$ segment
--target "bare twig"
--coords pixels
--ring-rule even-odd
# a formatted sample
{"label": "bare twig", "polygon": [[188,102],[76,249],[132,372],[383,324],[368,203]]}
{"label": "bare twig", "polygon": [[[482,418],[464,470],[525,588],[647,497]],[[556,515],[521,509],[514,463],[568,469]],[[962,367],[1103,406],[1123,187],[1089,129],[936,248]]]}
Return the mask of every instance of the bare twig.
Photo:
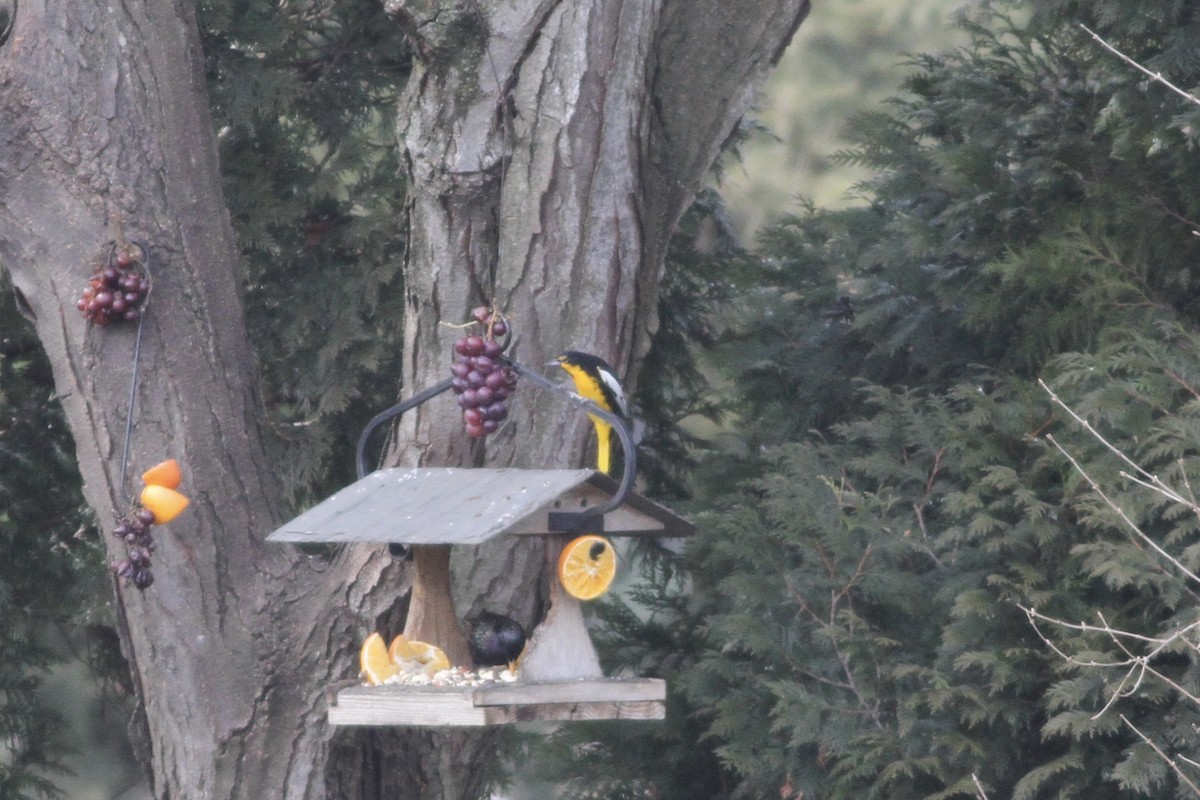
{"label": "bare twig", "polygon": [[1195,104],[1200,105],[1200,99],[1175,85],[1163,77],[1161,73],[1152,71],[1142,65],[1119,50],[1085,25],[1080,22],[1080,27],[1085,31],[1104,48],[1115,55],[1128,64],[1144,74],[1156,82],[1160,83],[1183,98]]}
{"label": "bare twig", "polygon": [[1131,459],[1120,449],[1111,443],[1085,419],[1064,402],[1040,377],[1038,383],[1049,396],[1053,402],[1069,414],[1083,429],[1137,473],[1157,491],[1167,498],[1196,510],[1195,505],[1190,503],[1159,479],[1157,475],[1152,474]]}
{"label": "bare twig", "polygon": [[1193,791],[1196,795],[1200,795],[1200,787],[1187,776],[1183,772],[1177,763],[1170,757],[1154,742],[1129,721],[1125,715],[1120,715],[1121,720],[1145,743],[1152,748],[1155,752],[1175,773],[1177,777]]}
{"label": "bare twig", "polygon": [[[1051,435],[1047,434],[1046,439],[1052,443],[1086,481],[1092,489],[1141,541],[1147,545],[1193,582],[1200,586],[1200,578],[1180,561],[1165,550],[1139,527],[1118,504],[1109,497],[1099,485],[1068,451],[1059,444]],[[1152,476],[1154,481],[1158,480],[1156,476]]]}

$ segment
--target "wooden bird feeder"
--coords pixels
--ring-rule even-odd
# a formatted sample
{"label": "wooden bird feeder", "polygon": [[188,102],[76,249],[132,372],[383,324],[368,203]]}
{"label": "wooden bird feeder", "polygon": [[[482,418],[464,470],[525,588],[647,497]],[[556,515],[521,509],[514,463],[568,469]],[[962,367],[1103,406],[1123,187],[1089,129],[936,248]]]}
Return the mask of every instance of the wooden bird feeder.
{"label": "wooden bird feeder", "polygon": [[694,526],[671,511],[631,491],[635,468],[634,447],[622,420],[513,362],[508,362],[524,379],[567,396],[584,411],[609,419],[621,437],[627,466],[621,482],[595,470],[470,469],[464,468],[391,468],[364,474],[363,445],[373,428],[449,388],[446,381],[377,416],[359,438],[359,479],[268,535],[268,541],[293,543],[390,544],[411,546],[415,571],[405,636],[441,646],[453,664],[469,664],[470,657],[450,592],[450,546],[477,545],[502,535],[536,536],[545,538],[551,602],[545,618],[533,629],[515,683],[488,683],[473,687],[393,684],[342,688],[328,711],[331,725],[399,726],[483,726],[534,720],[612,719],[663,719],[666,683],[658,678],[605,678],[586,627],[580,602],[568,594],[553,576],[561,548],[576,535],[683,537],[694,533]]}

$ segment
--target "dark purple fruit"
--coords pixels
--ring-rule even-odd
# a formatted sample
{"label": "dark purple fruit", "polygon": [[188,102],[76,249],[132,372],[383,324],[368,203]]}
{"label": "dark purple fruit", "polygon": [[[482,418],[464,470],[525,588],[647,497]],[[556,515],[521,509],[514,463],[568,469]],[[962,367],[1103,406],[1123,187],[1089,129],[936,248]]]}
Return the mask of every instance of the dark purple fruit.
{"label": "dark purple fruit", "polygon": [[148,568],[142,568],[134,571],[133,576],[133,582],[136,588],[143,591],[151,586],[154,580],[152,573]]}

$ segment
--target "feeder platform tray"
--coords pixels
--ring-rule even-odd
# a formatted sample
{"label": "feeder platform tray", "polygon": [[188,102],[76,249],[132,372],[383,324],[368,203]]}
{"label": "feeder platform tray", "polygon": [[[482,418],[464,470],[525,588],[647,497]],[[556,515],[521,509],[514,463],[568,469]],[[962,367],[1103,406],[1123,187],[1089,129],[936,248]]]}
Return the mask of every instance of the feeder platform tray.
{"label": "feeder platform tray", "polygon": [[358,686],[341,690],[327,714],[331,725],[392,726],[485,726],[544,720],[586,720],[609,719],[656,720],[665,718],[665,682],[660,679],[632,678],[595,678],[549,683],[499,683],[473,687],[412,686],[397,684],[372,687]]}

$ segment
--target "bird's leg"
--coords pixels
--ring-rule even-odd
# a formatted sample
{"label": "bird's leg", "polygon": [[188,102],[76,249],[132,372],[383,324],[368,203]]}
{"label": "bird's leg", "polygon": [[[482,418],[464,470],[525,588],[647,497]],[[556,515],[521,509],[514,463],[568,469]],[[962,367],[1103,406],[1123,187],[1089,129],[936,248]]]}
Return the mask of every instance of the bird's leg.
{"label": "bird's leg", "polygon": [[612,426],[600,418],[589,414],[594,425],[598,439],[597,456],[597,469],[604,474],[611,474],[611,454]]}

